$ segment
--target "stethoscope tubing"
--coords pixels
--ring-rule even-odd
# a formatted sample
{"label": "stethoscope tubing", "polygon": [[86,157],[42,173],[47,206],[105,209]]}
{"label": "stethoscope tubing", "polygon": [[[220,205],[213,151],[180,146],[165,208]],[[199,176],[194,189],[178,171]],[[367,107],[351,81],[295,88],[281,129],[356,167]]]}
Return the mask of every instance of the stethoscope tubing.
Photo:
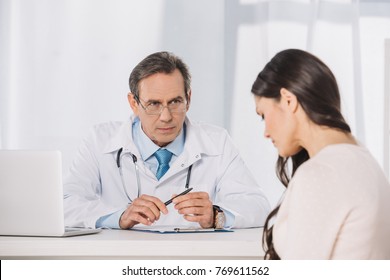
{"label": "stethoscope tubing", "polygon": [[[116,159],[117,167],[118,167],[122,183],[122,186],[125,193],[127,197],[131,204],[133,202],[128,193],[126,190],[125,184],[123,176],[121,161],[122,154],[123,148],[120,148],[117,153]],[[130,152],[135,168],[135,169],[137,184],[138,193],[137,191],[137,197],[139,197],[139,193],[141,186],[139,174],[139,168],[137,162],[137,158],[134,154]]]}
{"label": "stethoscope tubing", "polygon": [[[121,161],[122,155],[123,157],[122,151],[123,153],[123,147],[118,150],[116,157],[116,163],[119,170],[120,175],[122,183],[122,186],[127,198],[130,202],[128,203],[132,203],[133,201],[128,194],[123,176]],[[133,153],[129,152],[132,158],[133,164],[134,162],[136,177],[138,193],[137,191],[137,197],[139,197],[139,193],[141,188],[141,185],[139,173],[138,160],[136,156]],[[187,174],[185,186],[185,189],[188,189],[190,181],[191,173],[193,165],[190,165]]]}

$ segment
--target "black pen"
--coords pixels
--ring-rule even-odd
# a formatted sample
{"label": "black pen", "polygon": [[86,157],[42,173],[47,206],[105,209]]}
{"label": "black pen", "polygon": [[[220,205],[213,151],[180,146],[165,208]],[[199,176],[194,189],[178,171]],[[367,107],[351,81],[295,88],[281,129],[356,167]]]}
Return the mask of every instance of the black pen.
{"label": "black pen", "polygon": [[191,191],[193,188],[189,188],[187,189],[181,193],[172,198],[164,203],[166,206],[172,203],[173,199],[174,199],[179,196],[184,195]]}

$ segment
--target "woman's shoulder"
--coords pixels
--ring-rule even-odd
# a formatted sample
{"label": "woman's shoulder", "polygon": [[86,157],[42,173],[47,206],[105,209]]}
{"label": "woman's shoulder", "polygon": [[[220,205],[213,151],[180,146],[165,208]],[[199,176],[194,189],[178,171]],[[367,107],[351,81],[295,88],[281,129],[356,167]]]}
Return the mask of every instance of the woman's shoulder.
{"label": "woman's shoulder", "polygon": [[343,144],[331,145],[324,148],[317,154],[299,167],[292,181],[299,182],[299,185],[315,188],[326,188],[335,192],[354,191],[361,190],[375,182],[382,183],[385,177],[381,168],[368,150],[364,147],[359,145]]}
{"label": "woman's shoulder", "polygon": [[333,145],[329,145],[325,147],[321,150],[313,157],[308,160],[303,166],[308,169],[312,169],[315,171],[319,168],[331,171],[343,170],[344,172],[349,170],[353,171],[354,168],[361,168],[365,165],[375,163],[375,160],[370,153],[365,147],[359,145],[349,144],[335,144]]}

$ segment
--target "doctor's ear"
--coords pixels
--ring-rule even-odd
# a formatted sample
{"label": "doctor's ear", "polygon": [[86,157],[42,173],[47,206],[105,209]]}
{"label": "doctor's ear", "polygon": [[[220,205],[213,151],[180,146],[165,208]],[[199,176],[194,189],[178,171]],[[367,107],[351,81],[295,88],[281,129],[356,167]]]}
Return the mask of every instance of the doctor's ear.
{"label": "doctor's ear", "polygon": [[139,109],[138,104],[135,97],[133,96],[135,95],[130,92],[129,92],[127,97],[128,99],[129,104],[135,115],[138,115],[138,111]]}
{"label": "doctor's ear", "polygon": [[280,89],[281,99],[282,104],[286,106],[287,109],[291,112],[295,112],[298,108],[299,103],[298,102],[296,95],[294,94],[290,91],[284,88]]}
{"label": "doctor's ear", "polygon": [[187,106],[187,110],[188,112],[191,101],[191,96],[192,92],[193,91],[189,90],[186,96]]}

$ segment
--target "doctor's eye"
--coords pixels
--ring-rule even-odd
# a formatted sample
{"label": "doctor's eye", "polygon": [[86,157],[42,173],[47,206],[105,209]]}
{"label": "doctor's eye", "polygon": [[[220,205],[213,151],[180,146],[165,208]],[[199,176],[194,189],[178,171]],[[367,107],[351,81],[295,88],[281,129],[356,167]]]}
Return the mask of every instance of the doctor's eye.
{"label": "doctor's eye", "polygon": [[152,108],[158,107],[157,108],[161,106],[161,103],[156,101],[151,101],[145,106]]}
{"label": "doctor's eye", "polygon": [[169,105],[175,105],[183,103],[183,100],[181,99],[175,99],[171,101],[170,100]]}

